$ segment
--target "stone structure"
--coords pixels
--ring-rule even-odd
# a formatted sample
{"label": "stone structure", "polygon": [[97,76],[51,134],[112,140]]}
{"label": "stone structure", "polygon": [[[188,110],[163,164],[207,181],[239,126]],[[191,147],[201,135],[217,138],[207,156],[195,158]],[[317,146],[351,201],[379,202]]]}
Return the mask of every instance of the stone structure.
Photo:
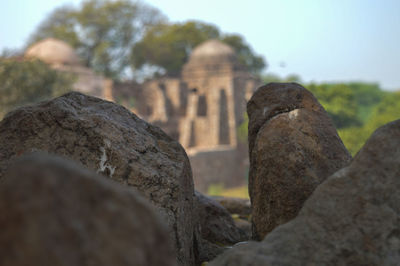
{"label": "stone structure", "polygon": [[237,134],[237,129],[244,120],[246,102],[260,84],[259,80],[255,78],[238,62],[237,57],[233,49],[227,45],[217,40],[208,40],[194,49],[188,61],[184,66],[180,78],[170,78],[166,77],[148,81],[143,84],[125,84],[116,86],[113,92],[113,96],[116,100],[125,98],[125,106],[129,97],[134,98],[133,111],[146,120],[159,126],[171,136],[180,142],[187,152],[191,161],[196,189],[205,192],[210,184],[222,183],[226,186],[237,186],[246,184],[247,148],[247,143],[240,143]]}
{"label": "stone structure", "polygon": [[47,38],[30,46],[25,53],[25,58],[33,58],[38,59],[50,65],[53,69],[74,74],[78,78],[74,85],[74,90],[93,96],[103,98],[108,100],[112,100],[112,81],[100,75],[96,74],[90,69],[84,66],[76,53],[72,47],[63,41],[52,38]]}
{"label": "stone structure", "polygon": [[117,102],[130,109],[142,118],[149,122],[159,126],[173,138],[179,141],[186,150],[191,160],[196,188],[204,193],[211,184],[223,184],[228,187],[237,186],[246,184],[246,175],[248,162],[247,155],[247,144],[238,142],[237,129],[244,119],[246,102],[260,84],[259,80],[255,78],[238,62],[237,57],[233,49],[227,45],[217,40],[208,40],[194,49],[189,60],[184,66],[180,77],[166,77],[155,79],[139,84],[130,82],[115,84],[101,76],[97,75],[91,70],[83,66],[75,51],[67,44],[59,40],[49,38],[35,44],[28,49],[25,55],[28,58],[38,58],[49,64],[55,69],[76,74],[78,78],[75,89],[86,94]]}

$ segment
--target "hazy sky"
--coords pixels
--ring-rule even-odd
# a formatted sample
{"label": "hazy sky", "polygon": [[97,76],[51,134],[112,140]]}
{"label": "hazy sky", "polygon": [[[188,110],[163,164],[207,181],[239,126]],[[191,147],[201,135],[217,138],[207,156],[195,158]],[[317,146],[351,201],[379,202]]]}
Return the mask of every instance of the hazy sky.
{"label": "hazy sky", "polygon": [[[157,7],[173,21],[184,21],[190,19],[196,19],[215,24],[224,32],[241,34],[258,54],[262,54],[270,64],[267,71],[285,75],[296,72],[304,81],[351,81],[358,80],[378,82],[386,89],[400,89],[400,0],[249,0],[245,1],[225,0],[148,0],[147,3]],[[38,24],[53,8],[65,3],[79,4],[81,0],[0,0],[0,48],[20,48]]]}

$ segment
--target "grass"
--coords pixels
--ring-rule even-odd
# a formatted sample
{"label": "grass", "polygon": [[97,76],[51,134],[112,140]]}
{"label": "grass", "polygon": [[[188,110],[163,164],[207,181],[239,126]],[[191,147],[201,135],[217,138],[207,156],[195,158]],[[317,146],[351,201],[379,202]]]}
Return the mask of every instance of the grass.
{"label": "grass", "polygon": [[208,195],[213,196],[219,196],[230,197],[243,198],[247,199],[249,198],[248,191],[248,187],[246,186],[237,187],[233,188],[224,188],[223,184],[215,184],[210,186],[209,187],[207,193]]}

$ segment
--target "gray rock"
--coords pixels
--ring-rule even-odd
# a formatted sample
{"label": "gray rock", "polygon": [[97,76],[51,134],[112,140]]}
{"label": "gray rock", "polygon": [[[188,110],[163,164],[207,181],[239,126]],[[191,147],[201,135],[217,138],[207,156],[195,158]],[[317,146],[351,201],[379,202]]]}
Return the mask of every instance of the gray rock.
{"label": "gray rock", "polygon": [[260,240],[277,226],[286,222],[296,217],[304,202],[311,194],[317,186],[333,173],[347,164],[351,157],[337,134],[332,122],[323,108],[311,93],[298,84],[292,83],[271,83],[258,89],[248,103],[247,110],[249,117],[249,148],[250,158],[249,191],[252,204],[252,238]]}
{"label": "gray rock", "polygon": [[244,231],[243,231],[236,226],[234,221],[229,212],[220,204],[211,198],[204,195],[199,192],[195,191],[196,218],[199,222],[199,228],[197,236],[198,255],[200,263],[214,259],[218,255],[225,251],[227,246],[230,246],[238,242],[243,241],[248,239]]}
{"label": "gray rock", "polygon": [[200,233],[203,239],[205,239],[215,244],[224,245],[231,245],[241,241],[247,240],[244,232],[237,228],[235,224],[233,219],[228,211],[221,205],[217,202],[210,198],[196,191],[195,194],[196,197],[197,211],[200,227]]}
{"label": "gray rock", "polygon": [[244,218],[248,218],[251,214],[251,204],[249,199],[239,198],[228,197],[214,196],[215,197],[211,197],[220,204],[231,214],[237,214],[239,217]]}
{"label": "gray rock", "polygon": [[220,256],[209,265],[249,266],[254,265],[375,265],[399,265],[400,257],[400,128],[400,119],[382,127],[373,134],[348,167],[339,170],[318,187],[304,205],[298,216],[293,220],[273,230],[263,241],[258,243],[252,242],[235,247]]}
{"label": "gray rock", "polygon": [[123,266],[134,265],[176,265],[176,257],[165,226],[160,220],[153,206],[136,191],[109,180],[64,159],[36,154],[18,160],[3,176],[0,185],[0,216],[0,265],[14,266],[27,265]]}
{"label": "gray rock", "polygon": [[24,107],[10,113],[0,122],[0,180],[11,159],[32,151],[45,151],[69,158],[91,169],[123,184],[137,188],[141,193],[155,205],[167,225],[177,251],[179,265],[194,265],[193,237],[195,225],[193,218],[193,183],[190,165],[185,152],[179,143],[171,139],[160,129],[145,122],[126,109],[116,104],[96,98],[73,92],[52,100],[28,107]]}

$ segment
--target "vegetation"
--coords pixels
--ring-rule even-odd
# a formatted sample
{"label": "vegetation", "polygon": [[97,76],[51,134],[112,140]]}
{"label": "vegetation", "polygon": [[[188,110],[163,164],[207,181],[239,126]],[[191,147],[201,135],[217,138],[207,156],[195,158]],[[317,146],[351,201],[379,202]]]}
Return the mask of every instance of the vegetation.
{"label": "vegetation", "polygon": [[188,59],[190,54],[194,47],[209,39],[218,39],[232,47],[238,55],[239,62],[246,66],[253,74],[258,75],[266,66],[265,60],[260,56],[255,54],[250,47],[240,35],[232,34],[221,34],[220,30],[214,25],[195,21],[189,21],[184,23],[162,24],[157,25],[149,29],[141,40],[133,46],[131,56],[131,62],[134,69],[138,70],[151,67],[154,69],[156,74],[162,74],[166,73],[173,76],[179,74],[183,65]]}
{"label": "vegetation", "polygon": [[79,8],[75,8],[70,6],[64,6],[56,9],[43,21],[32,35],[29,41],[28,45],[48,37],[52,37],[60,39],[68,43],[77,50],[78,54],[83,58],[87,66],[108,77],[115,79],[121,78],[126,71],[129,64],[130,53],[132,45],[142,37],[146,29],[151,25],[157,24],[165,20],[165,17],[157,10],[141,3],[132,2],[127,0],[118,0],[114,1],[104,0],[85,0]]}
{"label": "vegetation", "polygon": [[38,60],[31,61],[25,61],[17,60],[14,58],[0,58],[0,114],[0,119],[8,112],[13,109],[20,106],[41,101],[47,99],[58,96],[70,90],[75,79],[71,74],[66,74],[53,70],[46,64]]}
{"label": "vegetation", "polygon": [[243,186],[231,188],[225,188],[223,184],[213,184],[215,185],[210,185],[207,191],[207,195],[214,196],[234,197],[238,198],[242,198],[249,199],[248,188],[247,186]]}
{"label": "vegetation", "polygon": [[119,80],[126,77],[140,79],[159,74],[178,75],[183,65],[187,60],[193,48],[200,43],[209,39],[218,39],[232,46],[238,54],[239,61],[246,66],[253,74],[258,74],[265,68],[266,64],[262,56],[256,55],[241,36],[234,34],[222,34],[215,25],[193,21],[181,23],[168,23],[166,17],[158,10],[142,3],[125,0],[86,0],[77,8],[70,6],[65,6],[55,9],[39,26],[29,39],[28,45],[48,37],[59,38],[74,47],[87,66],[104,75],[115,80]]}
{"label": "vegetation", "polygon": [[[343,142],[353,156],[358,152],[372,133],[379,127],[387,123],[400,118],[400,91],[396,92],[383,91],[378,84],[357,82],[349,83],[323,83],[319,84],[313,83],[304,85],[307,89],[311,91],[328,113],[333,121]],[[270,74],[263,77],[263,81],[270,82],[285,82],[302,81],[297,75],[290,75],[286,78],[281,78],[276,75]],[[247,141],[247,135],[248,119],[246,115],[244,122],[238,127],[238,136],[241,141]]]}

